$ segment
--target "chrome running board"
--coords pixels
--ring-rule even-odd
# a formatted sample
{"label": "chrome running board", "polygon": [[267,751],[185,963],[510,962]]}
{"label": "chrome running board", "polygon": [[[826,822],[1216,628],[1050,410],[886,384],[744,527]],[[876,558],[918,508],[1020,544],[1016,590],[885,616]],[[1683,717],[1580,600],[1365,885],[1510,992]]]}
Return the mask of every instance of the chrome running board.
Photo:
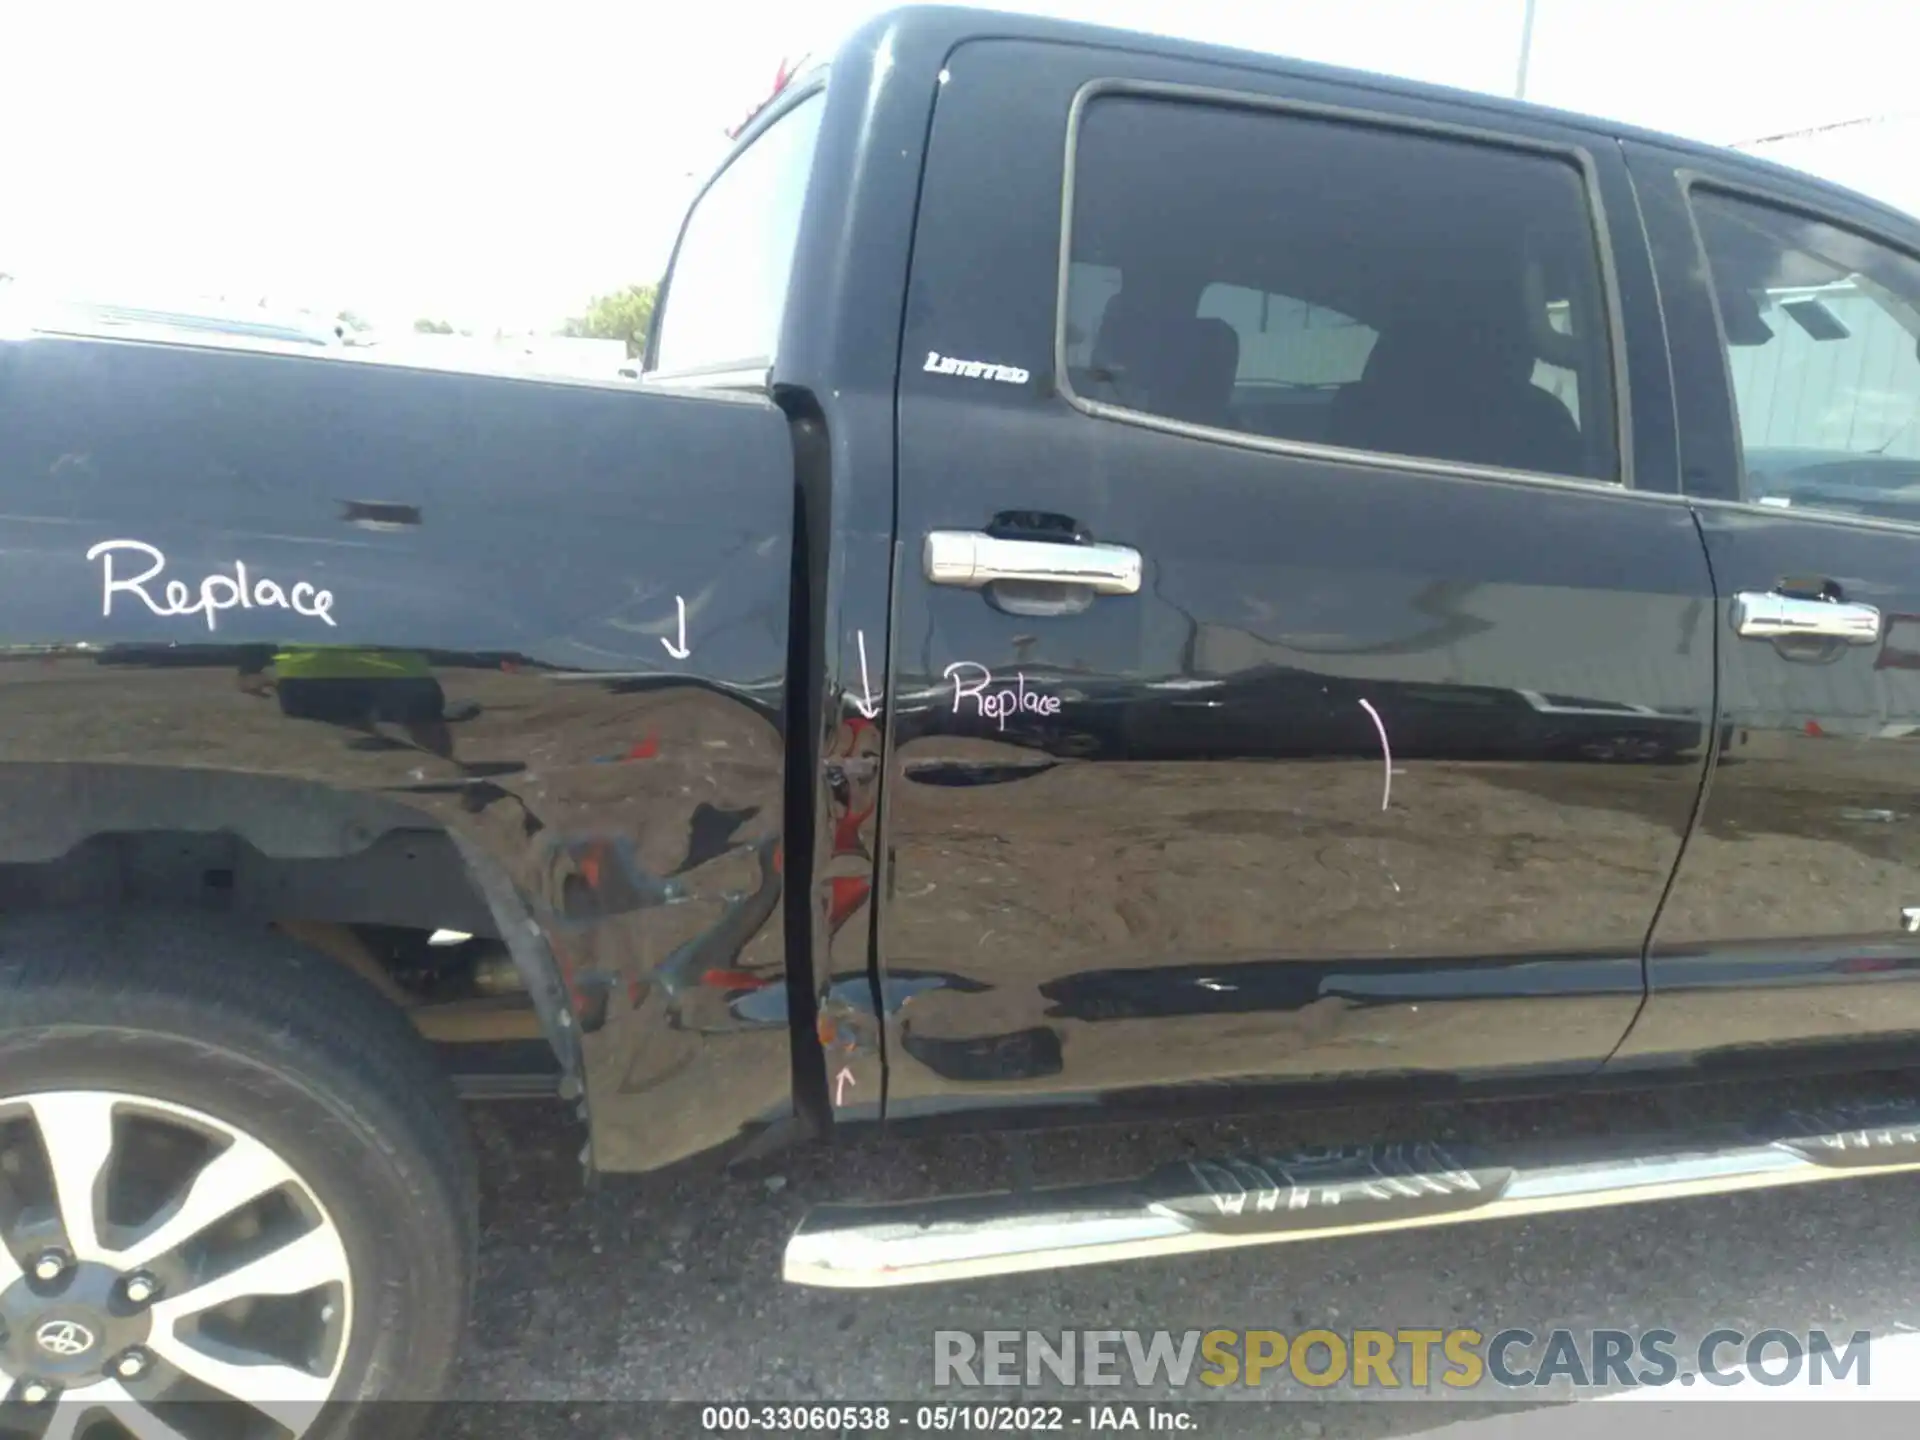
{"label": "chrome running board", "polygon": [[1181,1162],[1133,1180],[888,1204],[820,1206],[808,1213],[785,1247],[784,1276],[793,1283],[840,1288],[888,1287],[1288,1241],[1296,1241],[1920,1170],[1920,1102],[1901,1100],[1788,1113],[1764,1125],[1675,1136],[1539,1144],[1480,1150],[1427,1143],[1317,1148],[1281,1155]]}

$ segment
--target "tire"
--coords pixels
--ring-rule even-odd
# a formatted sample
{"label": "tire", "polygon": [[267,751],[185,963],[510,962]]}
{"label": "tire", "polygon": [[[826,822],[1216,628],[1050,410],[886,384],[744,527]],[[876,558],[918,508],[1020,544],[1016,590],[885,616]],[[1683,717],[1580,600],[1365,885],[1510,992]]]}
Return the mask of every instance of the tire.
{"label": "tire", "polygon": [[[113,914],[85,918],[47,913],[0,922],[0,1175],[16,1176],[12,1201],[0,1185],[0,1232],[14,1261],[0,1291],[7,1333],[0,1355],[16,1403],[26,1382],[59,1387],[27,1398],[64,1407],[239,1395],[300,1435],[403,1434],[425,1419],[425,1405],[387,1405],[353,1415],[360,1402],[434,1400],[448,1382],[466,1323],[476,1242],[476,1177],[464,1116],[447,1078],[409,1020],[354,973],[263,928],[175,915]],[[92,1191],[92,1218],[71,1198]]]}

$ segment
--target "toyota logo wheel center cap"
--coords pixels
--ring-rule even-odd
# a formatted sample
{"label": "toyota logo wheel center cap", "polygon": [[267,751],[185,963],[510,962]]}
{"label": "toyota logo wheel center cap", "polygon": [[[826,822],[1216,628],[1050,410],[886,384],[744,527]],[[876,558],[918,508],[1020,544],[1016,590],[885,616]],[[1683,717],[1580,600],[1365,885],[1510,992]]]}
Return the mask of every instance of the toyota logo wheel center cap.
{"label": "toyota logo wheel center cap", "polygon": [[62,1283],[49,1294],[29,1276],[0,1291],[0,1375],[66,1388],[99,1379],[111,1359],[133,1347],[145,1345],[154,1327],[151,1306],[129,1306],[123,1295],[123,1277],[111,1266],[81,1261],[70,1266]]}
{"label": "toyota logo wheel center cap", "polygon": [[34,1332],[35,1341],[39,1348],[51,1355],[64,1359],[74,1358],[84,1354],[95,1346],[97,1338],[91,1329],[76,1321],[64,1319],[51,1319],[39,1325]]}

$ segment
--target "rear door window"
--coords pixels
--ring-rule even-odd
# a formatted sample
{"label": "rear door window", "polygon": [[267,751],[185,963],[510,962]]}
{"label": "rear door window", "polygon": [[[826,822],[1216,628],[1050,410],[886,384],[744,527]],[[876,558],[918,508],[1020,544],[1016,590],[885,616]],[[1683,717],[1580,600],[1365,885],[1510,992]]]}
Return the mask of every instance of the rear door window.
{"label": "rear door window", "polygon": [[1698,187],[1691,200],[1715,295],[1744,456],[1743,499],[1767,507],[1822,510],[1920,522],[1920,261],[1844,229],[1774,206]]}
{"label": "rear door window", "polygon": [[1571,155],[1276,110],[1113,93],[1086,102],[1076,140],[1064,350],[1072,396],[1096,411],[1258,438],[1457,466],[1612,481],[1619,478],[1611,341],[1602,268],[1585,174]]}

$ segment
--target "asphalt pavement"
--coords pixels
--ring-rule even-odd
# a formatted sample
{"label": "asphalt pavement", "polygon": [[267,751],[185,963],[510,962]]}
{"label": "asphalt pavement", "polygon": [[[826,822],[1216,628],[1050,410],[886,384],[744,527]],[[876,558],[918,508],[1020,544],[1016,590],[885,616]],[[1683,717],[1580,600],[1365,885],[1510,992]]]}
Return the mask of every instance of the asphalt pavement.
{"label": "asphalt pavement", "polygon": [[[732,1172],[707,1166],[582,1184],[579,1127],[563,1109],[540,1102],[476,1106],[472,1114],[488,1181],[477,1311],[457,1392],[480,1404],[456,1428],[459,1435],[532,1434],[534,1414],[575,1429],[609,1413],[594,1402],[839,1402],[978,1399],[1062,1403],[1088,1434],[1090,1403],[1206,1402],[1196,1434],[1376,1438],[1445,1430],[1449,1440],[1503,1440],[1646,1429],[1664,1406],[1598,1404],[1561,1378],[1534,1391],[1361,1399],[1350,1388],[1315,1389],[1283,1371],[1255,1386],[1091,1390],[1048,1383],[1015,1391],[935,1391],[935,1330],[1383,1329],[1674,1330],[1683,1350],[1714,1329],[1871,1332],[1884,1355],[1875,1383],[1887,1394],[1903,1387],[1920,1320],[1920,1178],[1893,1177],[1257,1248],[889,1291],[832,1291],[786,1286],[778,1275],[784,1237],[811,1203],[994,1188],[1024,1174],[1042,1183],[1136,1173],[1171,1153],[1211,1154],[1398,1130],[1480,1140],[1709,1122],[1768,1105],[1901,1090],[1920,1078],[1895,1075],[1842,1086],[1704,1087],[1657,1099],[1629,1096],[1457,1106],[1416,1115],[1405,1108],[1174,1127],[1100,1127],[1015,1138],[874,1139],[853,1146],[792,1148]],[[1720,1399],[1783,1399],[1789,1390],[1754,1383],[1699,1392]],[[629,1410],[622,1434],[647,1434],[654,1411]],[[1571,1400],[1579,1406],[1527,1413],[1527,1407]],[[1674,1388],[1640,1401],[1680,1400]]]}

